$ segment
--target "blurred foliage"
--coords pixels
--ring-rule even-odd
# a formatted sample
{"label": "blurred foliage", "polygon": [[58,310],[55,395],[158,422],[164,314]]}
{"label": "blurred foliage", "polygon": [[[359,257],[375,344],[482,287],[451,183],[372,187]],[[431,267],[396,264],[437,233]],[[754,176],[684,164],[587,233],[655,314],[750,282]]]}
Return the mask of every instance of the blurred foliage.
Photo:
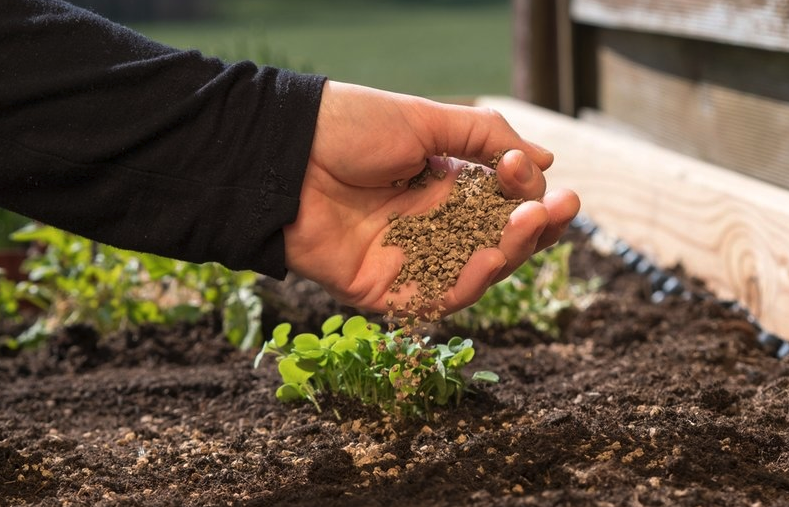
{"label": "blurred foliage", "polygon": [[290,61],[284,53],[274,51],[264,38],[258,37],[237,37],[239,38],[220,39],[211,42],[201,49],[204,53],[218,58],[226,62],[235,62],[247,60],[260,64],[282,68],[292,69],[298,72],[309,73],[315,72],[308,62],[295,63]]}
{"label": "blurred foliage", "polygon": [[18,336],[4,338],[3,345],[13,348],[38,345],[60,327],[79,323],[91,325],[103,334],[131,328],[147,323],[171,324],[177,322],[194,321],[206,312],[221,311],[224,332],[230,342],[244,349],[259,345],[261,341],[260,318],[263,303],[256,289],[257,274],[248,271],[235,272],[214,263],[196,264],[113,248],[52,227],[33,223],[13,234],[14,239],[35,244],[34,253],[24,263],[28,279],[15,284],[3,279],[0,289],[0,312],[12,317],[21,300],[41,309],[36,320]]}
{"label": "blurred foliage", "polygon": [[187,21],[149,21],[132,24],[133,28],[153,39],[173,47],[194,49],[232,61],[249,59],[259,64],[266,64],[326,75],[333,79],[390,90],[426,96],[465,96],[485,94],[508,94],[510,90],[511,27],[509,3],[505,0],[489,1],[436,0],[423,2],[406,0],[229,0],[218,4],[215,18]]}
{"label": "blurred foliage", "polygon": [[15,282],[4,277],[2,271],[0,271],[0,319],[14,319],[18,316],[19,304],[16,291]]}
{"label": "blurred foliage", "polygon": [[[278,8],[282,5],[291,4],[285,9],[290,12],[303,12],[312,7],[316,7],[315,0],[142,0],[70,0],[70,3],[92,11],[114,21],[124,23],[192,20],[212,18],[219,19],[233,18],[239,14],[259,13],[264,14]],[[510,0],[333,0],[329,2],[325,0],[316,0],[336,7],[348,6],[361,10],[379,5],[404,8],[416,8],[427,5],[448,8],[458,8],[474,6],[489,6],[493,4],[508,4]]]}
{"label": "blurred foliage", "polygon": [[0,208],[0,249],[11,247],[19,247],[20,244],[11,239],[11,234],[25,225],[29,222],[29,219],[23,216],[2,208]]}
{"label": "blurred foliage", "polygon": [[571,278],[569,262],[572,249],[572,243],[562,243],[538,253],[507,278],[490,288],[476,304],[457,313],[451,317],[457,324],[473,330],[486,329],[496,325],[511,327],[526,321],[530,322],[535,328],[556,338],[560,335],[562,314],[585,307],[590,301],[595,291],[599,288],[601,281],[597,279],[586,281]]}

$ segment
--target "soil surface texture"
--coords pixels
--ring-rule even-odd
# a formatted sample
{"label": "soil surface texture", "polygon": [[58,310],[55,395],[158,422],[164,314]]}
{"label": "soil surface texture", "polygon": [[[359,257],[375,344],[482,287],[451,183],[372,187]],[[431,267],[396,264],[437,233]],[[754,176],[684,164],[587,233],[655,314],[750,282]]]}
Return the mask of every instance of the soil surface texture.
{"label": "soil surface texture", "polygon": [[[90,328],[68,328],[43,349],[0,358],[0,505],[182,506],[187,505],[312,506],[524,506],[528,505],[727,506],[789,505],[789,363],[771,357],[761,349],[745,316],[709,300],[691,301],[670,297],[660,304],[650,304],[646,281],[622,267],[620,259],[600,256],[577,237],[572,271],[582,277],[601,276],[607,281],[597,301],[570,321],[557,342],[536,332],[527,324],[474,336],[477,354],[469,369],[489,369],[501,375],[500,384],[482,386],[456,409],[441,410],[436,421],[401,421],[343,399],[322,399],[322,414],[310,404],[283,405],[273,396],[279,381],[273,359],[253,370],[254,351],[240,352],[227,345],[216,317],[173,329],[147,327],[132,333],[100,338]],[[324,318],[342,309],[309,283],[295,279],[274,286],[281,299],[269,301],[264,324],[268,332],[281,320],[294,321],[296,330],[315,331]],[[433,340],[446,340],[459,329],[433,333]]]}

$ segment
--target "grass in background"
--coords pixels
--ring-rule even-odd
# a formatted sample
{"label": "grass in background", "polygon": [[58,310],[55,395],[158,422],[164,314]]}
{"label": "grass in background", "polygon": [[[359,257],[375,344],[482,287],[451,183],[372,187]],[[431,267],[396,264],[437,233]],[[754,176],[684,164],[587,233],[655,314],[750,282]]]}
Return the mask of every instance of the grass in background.
{"label": "grass in background", "polygon": [[132,26],[155,40],[180,48],[192,48],[229,60],[251,59],[257,63],[286,67],[328,75],[331,79],[352,82],[389,90],[428,96],[446,96],[492,94],[508,94],[510,89],[510,56],[511,34],[509,2],[505,0],[484,2],[398,2],[383,0],[227,0],[221,6],[222,11],[215,21],[152,23]]}

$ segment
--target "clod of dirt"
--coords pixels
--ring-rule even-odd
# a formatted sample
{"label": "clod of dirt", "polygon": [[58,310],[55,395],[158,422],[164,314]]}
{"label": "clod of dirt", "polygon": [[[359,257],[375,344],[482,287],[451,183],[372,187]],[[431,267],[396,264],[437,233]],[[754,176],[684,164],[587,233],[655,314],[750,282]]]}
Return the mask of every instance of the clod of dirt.
{"label": "clod of dirt", "polygon": [[[498,245],[504,228],[512,212],[523,200],[506,199],[502,194],[495,175],[479,165],[468,164],[461,171],[446,202],[424,214],[408,216],[393,215],[390,219],[390,228],[383,241],[384,246],[394,245],[400,247],[406,256],[397,278],[391,287],[391,291],[396,292],[404,285],[414,281],[418,293],[412,297],[408,308],[394,308],[399,314],[405,310],[413,317],[422,311],[431,310],[427,317],[432,321],[439,320],[443,307],[431,308],[431,304],[442,299],[445,292],[455,284],[462,268],[477,250]],[[424,179],[420,179],[420,184],[412,187],[424,186]]]}

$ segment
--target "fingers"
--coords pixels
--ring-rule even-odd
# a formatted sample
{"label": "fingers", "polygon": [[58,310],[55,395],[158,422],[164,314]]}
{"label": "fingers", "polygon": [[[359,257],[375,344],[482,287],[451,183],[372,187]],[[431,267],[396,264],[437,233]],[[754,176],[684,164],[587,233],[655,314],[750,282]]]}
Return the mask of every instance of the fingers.
{"label": "fingers", "polygon": [[442,304],[446,309],[445,314],[453,313],[478,301],[498,276],[501,271],[507,264],[507,260],[500,250],[493,248],[487,248],[474,253],[461,271],[456,284],[448,291]]}
{"label": "fingers", "polygon": [[543,171],[547,170],[552,164],[554,160],[554,154],[541,146],[535,143],[529,141],[525,141],[528,147],[525,151],[531,160]]}
{"label": "fingers", "polygon": [[[523,152],[519,150],[511,150],[504,154],[498,164],[496,172],[499,184],[505,197],[509,199],[537,200],[543,197],[546,187],[546,179],[541,169]],[[468,162],[450,157],[430,157],[430,164],[433,169],[443,170],[455,177]]]}
{"label": "fingers", "polygon": [[[532,201],[523,202],[511,215],[510,219],[503,232],[498,248],[488,248],[475,252],[461,271],[456,284],[448,290],[443,301],[435,303],[445,308],[443,316],[471,305],[478,301],[489,287],[508,276],[517,269],[535,252],[554,244],[565,231],[570,221],[578,212],[580,203],[577,195],[573,191],[561,189],[548,192],[542,202]],[[388,292],[376,295],[369,305],[357,300],[352,304],[381,312],[391,308],[383,302],[389,299],[404,307],[416,290],[413,284],[408,284],[395,294]]]}
{"label": "fingers", "polygon": [[494,283],[506,278],[528,259],[534,252],[540,239],[549,223],[549,212],[543,204],[535,201],[527,201],[516,208],[511,215],[509,221],[505,227],[498,247],[508,261],[495,279]]}
{"label": "fingers", "polygon": [[504,279],[526,262],[531,255],[557,242],[565,232],[571,220],[579,212],[580,204],[578,196],[572,191],[565,189],[559,189],[548,192],[541,202],[529,201],[516,208],[503,232],[499,247],[507,259],[507,263],[501,270],[495,279],[494,283]]}
{"label": "fingers", "polygon": [[438,105],[440,113],[432,117],[437,123],[427,126],[432,129],[426,135],[434,140],[435,155],[447,154],[454,157],[486,164],[499,152],[509,150],[520,150],[543,172],[553,163],[553,153],[534,143],[525,140],[519,135],[499,112],[489,108],[446,105]]}
{"label": "fingers", "polygon": [[505,197],[509,199],[517,199],[532,200],[542,198],[546,188],[546,181],[541,168],[528,156],[520,150],[511,150],[504,154],[498,164],[496,172],[499,184]]}
{"label": "fingers", "polygon": [[536,252],[556,243],[566,230],[571,220],[579,212],[580,202],[574,191],[559,189],[547,193],[542,202],[528,201],[520,205],[512,214],[504,230],[498,248],[481,250],[475,253],[461,272],[456,285],[448,292],[444,305],[450,313],[471,305],[481,298],[490,285],[502,280],[511,274]]}
{"label": "fingers", "polygon": [[558,189],[547,193],[541,202],[529,201],[522,204],[513,212],[503,232],[499,247],[507,259],[507,263],[495,280],[495,283],[507,277],[525,262],[535,253],[557,242],[564,233],[573,217],[577,214],[580,207],[580,202],[577,195],[572,191],[564,189]]}
{"label": "fingers", "polygon": [[565,232],[571,220],[576,216],[580,209],[580,201],[578,196],[572,191],[568,189],[558,189],[547,192],[542,201],[548,213],[549,219],[544,231],[537,243],[535,251],[539,251],[557,242]]}
{"label": "fingers", "polygon": [[457,284],[448,291],[444,303],[448,312],[453,312],[469,306],[481,298],[489,286],[507,277],[532,254],[541,235],[549,219],[547,210],[541,203],[530,201],[519,206],[512,214],[509,222],[505,228],[498,248],[483,249],[474,253],[461,271]]}

